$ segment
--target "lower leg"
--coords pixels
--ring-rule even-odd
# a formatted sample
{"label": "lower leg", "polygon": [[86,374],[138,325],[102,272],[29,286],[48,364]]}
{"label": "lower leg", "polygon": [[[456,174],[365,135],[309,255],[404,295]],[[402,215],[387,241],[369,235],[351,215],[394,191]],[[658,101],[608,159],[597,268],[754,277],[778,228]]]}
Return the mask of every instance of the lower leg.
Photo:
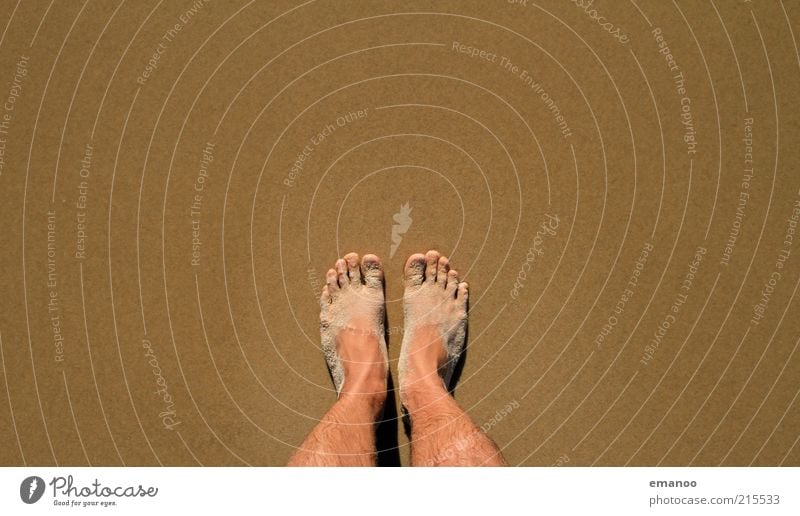
{"label": "lower leg", "polygon": [[467,319],[468,285],[459,281],[458,272],[449,269],[449,260],[433,250],[424,255],[418,254],[410,256],[405,268],[406,286],[404,301],[406,331],[401,352],[400,369],[400,398],[411,418],[412,466],[497,466],[506,465],[499,449],[472,421],[449,394],[446,385],[465,345]]}
{"label": "lower leg", "polygon": [[298,450],[289,461],[289,466],[374,466],[376,462],[375,435],[375,425],[381,416],[385,395],[351,394],[343,391],[339,399],[306,438]]}
{"label": "lower leg", "polygon": [[365,255],[362,260],[353,252],[336,261],[335,268],[328,271],[320,302],[320,322],[322,346],[339,398],[305,440],[289,462],[290,466],[368,466],[376,464],[375,428],[381,416],[387,393],[387,361],[383,322],[384,315],[383,274],[380,262],[374,255]]}
{"label": "lower leg", "polygon": [[507,465],[499,449],[483,431],[478,427],[449,394],[438,375],[428,374],[430,381],[418,380],[415,385],[404,390],[402,400],[411,420],[411,461],[413,466],[503,466]]}

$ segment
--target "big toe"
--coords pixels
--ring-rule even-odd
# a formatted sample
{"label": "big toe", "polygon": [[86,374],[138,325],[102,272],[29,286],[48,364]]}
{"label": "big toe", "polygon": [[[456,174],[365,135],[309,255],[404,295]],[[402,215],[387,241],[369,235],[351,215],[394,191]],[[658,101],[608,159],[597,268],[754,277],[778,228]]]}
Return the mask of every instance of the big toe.
{"label": "big toe", "polygon": [[416,286],[423,283],[426,265],[426,256],[420,253],[415,253],[409,257],[405,265],[404,270],[405,281],[407,286]]}
{"label": "big toe", "polygon": [[379,258],[373,254],[367,254],[362,257],[361,265],[362,273],[366,286],[372,288],[382,288],[384,275],[382,265]]}

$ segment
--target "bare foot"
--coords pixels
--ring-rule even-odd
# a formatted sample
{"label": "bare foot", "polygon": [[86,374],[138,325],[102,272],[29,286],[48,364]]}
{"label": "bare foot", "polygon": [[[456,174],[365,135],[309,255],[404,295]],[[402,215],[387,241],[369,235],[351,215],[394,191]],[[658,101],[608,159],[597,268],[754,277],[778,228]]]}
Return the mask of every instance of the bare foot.
{"label": "bare foot", "polygon": [[357,253],[351,253],[336,261],[335,268],[328,270],[320,301],[320,325],[322,346],[335,387],[340,398],[358,395],[365,395],[375,399],[382,404],[385,399],[388,364],[384,328],[384,315],[383,270],[378,256],[369,254],[364,256],[360,262]]}
{"label": "bare foot", "polygon": [[459,282],[458,273],[450,269],[448,259],[435,251],[429,251],[426,255],[414,254],[406,261],[405,272],[406,287],[404,297],[405,328],[399,365],[400,400],[410,410],[418,394],[440,396],[446,393],[456,364],[464,348],[467,324],[468,286],[466,282]]}

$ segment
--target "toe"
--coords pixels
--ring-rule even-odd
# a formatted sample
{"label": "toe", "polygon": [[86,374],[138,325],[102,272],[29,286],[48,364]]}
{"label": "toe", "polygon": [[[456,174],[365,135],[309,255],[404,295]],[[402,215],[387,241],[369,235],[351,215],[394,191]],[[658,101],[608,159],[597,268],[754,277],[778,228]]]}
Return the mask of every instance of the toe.
{"label": "toe", "polygon": [[426,253],[426,262],[427,264],[425,274],[425,281],[433,283],[436,279],[439,258],[440,258],[438,251],[431,250]]}
{"label": "toe", "polygon": [[461,304],[466,308],[468,301],[469,293],[468,284],[465,282],[461,282],[458,286],[457,301]]}
{"label": "toe", "polygon": [[436,280],[437,284],[440,288],[445,289],[446,287],[449,268],[449,261],[447,257],[441,256],[438,261],[437,270],[437,275]]}
{"label": "toe", "polygon": [[346,261],[348,270],[349,281],[352,285],[357,286],[361,286],[361,272],[359,262],[359,255],[356,253],[350,253],[344,256],[344,260]]}
{"label": "toe", "polygon": [[410,256],[407,261],[404,269],[404,273],[407,286],[415,286],[419,285],[423,282],[426,260],[426,256],[419,253],[417,253]]}
{"label": "toe", "polygon": [[459,279],[457,270],[450,270],[447,275],[448,277],[446,287],[446,291],[451,297],[455,298],[458,287]]}
{"label": "toe", "polygon": [[335,268],[337,275],[338,283],[340,288],[345,288],[349,285],[349,281],[347,271],[347,264],[344,259],[339,258],[335,264]]}
{"label": "toe", "polygon": [[323,286],[320,298],[320,304],[324,306],[325,305],[329,304],[331,301],[331,296],[327,285]]}
{"label": "toe", "polygon": [[329,295],[334,296],[338,293],[339,289],[337,272],[333,269],[329,269],[326,274],[326,286],[328,290]]}
{"label": "toe", "polygon": [[366,254],[361,261],[361,269],[366,285],[371,288],[382,288],[384,275],[383,274],[382,264],[377,256],[372,254]]}

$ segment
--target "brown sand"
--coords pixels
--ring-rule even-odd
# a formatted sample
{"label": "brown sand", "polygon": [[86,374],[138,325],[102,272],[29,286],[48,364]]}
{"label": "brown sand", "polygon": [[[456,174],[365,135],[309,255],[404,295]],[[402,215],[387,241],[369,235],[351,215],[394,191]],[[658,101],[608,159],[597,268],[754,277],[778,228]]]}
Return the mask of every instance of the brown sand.
{"label": "brown sand", "polygon": [[[502,448],[511,465],[800,465],[800,369],[798,304],[800,240],[786,241],[800,195],[797,168],[800,6],[792,2],[596,2],[588,10],[568,1],[242,2],[154,2],[96,3],[5,0],[0,11],[0,122],[3,237],[0,336],[0,465],[282,465],[335,398],[319,347],[317,298],[326,268],[347,251],[378,253],[386,265],[391,368],[396,371],[401,332],[401,265],[410,253],[437,247],[471,284],[470,344],[455,397]],[[381,429],[384,463],[408,462],[407,437],[395,420]]]}

